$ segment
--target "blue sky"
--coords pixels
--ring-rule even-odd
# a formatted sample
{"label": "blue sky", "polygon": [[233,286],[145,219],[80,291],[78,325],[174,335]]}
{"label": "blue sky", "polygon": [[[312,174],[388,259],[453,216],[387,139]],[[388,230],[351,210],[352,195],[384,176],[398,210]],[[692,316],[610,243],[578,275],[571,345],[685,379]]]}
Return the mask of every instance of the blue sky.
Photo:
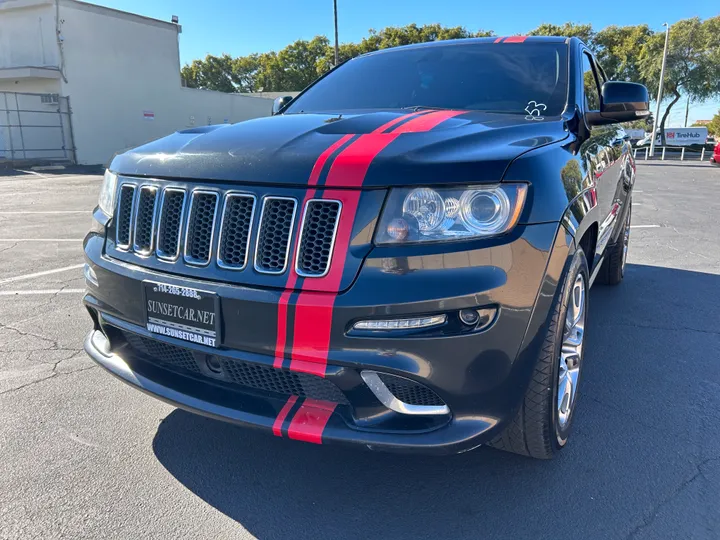
{"label": "blue sky", "polygon": [[[357,41],[367,34],[368,29],[410,24],[440,23],[447,26],[464,26],[471,30],[490,29],[501,35],[523,33],[545,22],[560,24],[567,21],[591,23],[597,30],[612,24],[623,25],[646,23],[660,31],[662,23],[695,16],[706,18],[720,14],[719,0],[655,0],[650,10],[647,2],[627,1],[613,4],[615,9],[592,9],[592,2],[568,2],[517,0],[512,2],[464,0],[338,0],[340,42]],[[234,56],[280,49],[296,39],[309,39],[321,33],[331,37],[333,32],[332,0],[203,0],[89,0],[95,3],[168,21],[172,15],[178,15],[183,29],[180,39],[181,62],[185,63],[208,54],[228,53]],[[691,104],[690,119],[711,118],[720,105],[716,102],[702,106]],[[675,105],[671,118],[673,124],[681,126],[684,119],[684,103]]]}

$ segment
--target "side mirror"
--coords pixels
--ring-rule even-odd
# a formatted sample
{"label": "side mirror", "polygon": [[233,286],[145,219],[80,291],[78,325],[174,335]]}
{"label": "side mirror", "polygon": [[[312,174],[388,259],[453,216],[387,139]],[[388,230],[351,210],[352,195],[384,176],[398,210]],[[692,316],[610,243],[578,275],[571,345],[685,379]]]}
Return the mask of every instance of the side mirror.
{"label": "side mirror", "polygon": [[272,111],[272,115],[276,115],[294,98],[291,96],[283,96],[275,99],[273,103]]}
{"label": "side mirror", "polygon": [[649,104],[649,95],[645,86],[636,83],[615,81],[608,81],[603,84],[601,92],[601,110],[586,113],[587,120],[590,125],[600,125],[632,121],[644,118],[650,115]]}

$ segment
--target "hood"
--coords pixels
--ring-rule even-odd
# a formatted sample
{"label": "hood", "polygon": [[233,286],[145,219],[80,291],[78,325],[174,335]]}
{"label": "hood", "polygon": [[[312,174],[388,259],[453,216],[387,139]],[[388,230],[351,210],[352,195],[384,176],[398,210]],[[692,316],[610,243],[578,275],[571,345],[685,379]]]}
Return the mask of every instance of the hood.
{"label": "hood", "polygon": [[[343,140],[356,141],[346,136],[369,136],[359,138],[367,143],[382,125],[393,124],[383,132],[402,131],[403,124],[423,115],[441,117],[443,112],[420,112],[396,111],[358,112],[348,111],[341,114],[291,114],[256,119],[232,125],[209,126],[181,131],[116,156],[110,169],[120,174],[161,178],[176,178],[252,184],[305,185],[319,156],[335,143]],[[508,165],[516,157],[532,149],[566,138],[568,134],[561,118],[542,118],[472,111],[462,112],[438,122],[426,122],[416,130],[398,134],[378,152],[373,152],[362,185],[367,188],[425,184],[495,182],[500,181]],[[363,145],[361,141],[353,148],[354,159]]]}

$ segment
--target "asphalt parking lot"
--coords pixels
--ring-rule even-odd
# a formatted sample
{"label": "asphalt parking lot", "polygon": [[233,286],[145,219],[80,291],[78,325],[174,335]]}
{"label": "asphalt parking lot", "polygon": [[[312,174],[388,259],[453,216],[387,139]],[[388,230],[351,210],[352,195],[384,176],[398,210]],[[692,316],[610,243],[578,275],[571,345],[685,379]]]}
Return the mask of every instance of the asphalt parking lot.
{"label": "asphalt parking lot", "polygon": [[454,457],[412,457],[301,443],[238,428],[177,410],[123,385],[90,361],[80,347],[91,323],[82,306],[82,243],[99,187],[100,175],[44,174],[0,175],[0,538],[247,538],[274,539],[389,538],[720,539],[720,176],[720,170],[707,164],[639,162],[628,269],[624,283],[616,288],[597,286],[591,292],[585,370],[574,435],[567,449],[553,462],[540,462],[484,448]]}

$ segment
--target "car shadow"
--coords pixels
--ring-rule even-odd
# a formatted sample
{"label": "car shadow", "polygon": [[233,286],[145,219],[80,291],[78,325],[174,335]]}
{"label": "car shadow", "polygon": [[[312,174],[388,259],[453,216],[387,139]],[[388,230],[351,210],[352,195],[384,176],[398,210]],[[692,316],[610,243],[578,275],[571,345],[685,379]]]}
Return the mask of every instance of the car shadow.
{"label": "car shadow", "polygon": [[[187,489],[258,538],[316,539],[321,538],[554,538],[621,538],[650,526],[661,505],[696,473],[720,428],[719,415],[706,412],[720,410],[720,373],[716,360],[720,347],[717,307],[720,303],[720,276],[652,266],[628,265],[625,282],[617,287],[594,287],[591,295],[584,376],[573,439],[556,460],[538,461],[485,448],[457,456],[439,457],[388,454],[335,446],[320,446],[281,439],[176,410],[164,419],[154,438],[153,448],[158,461]],[[690,511],[682,530],[691,538],[693,527],[702,527]],[[703,383],[696,379],[703,372],[709,397],[697,398]],[[711,505],[711,494],[693,505]]]}

